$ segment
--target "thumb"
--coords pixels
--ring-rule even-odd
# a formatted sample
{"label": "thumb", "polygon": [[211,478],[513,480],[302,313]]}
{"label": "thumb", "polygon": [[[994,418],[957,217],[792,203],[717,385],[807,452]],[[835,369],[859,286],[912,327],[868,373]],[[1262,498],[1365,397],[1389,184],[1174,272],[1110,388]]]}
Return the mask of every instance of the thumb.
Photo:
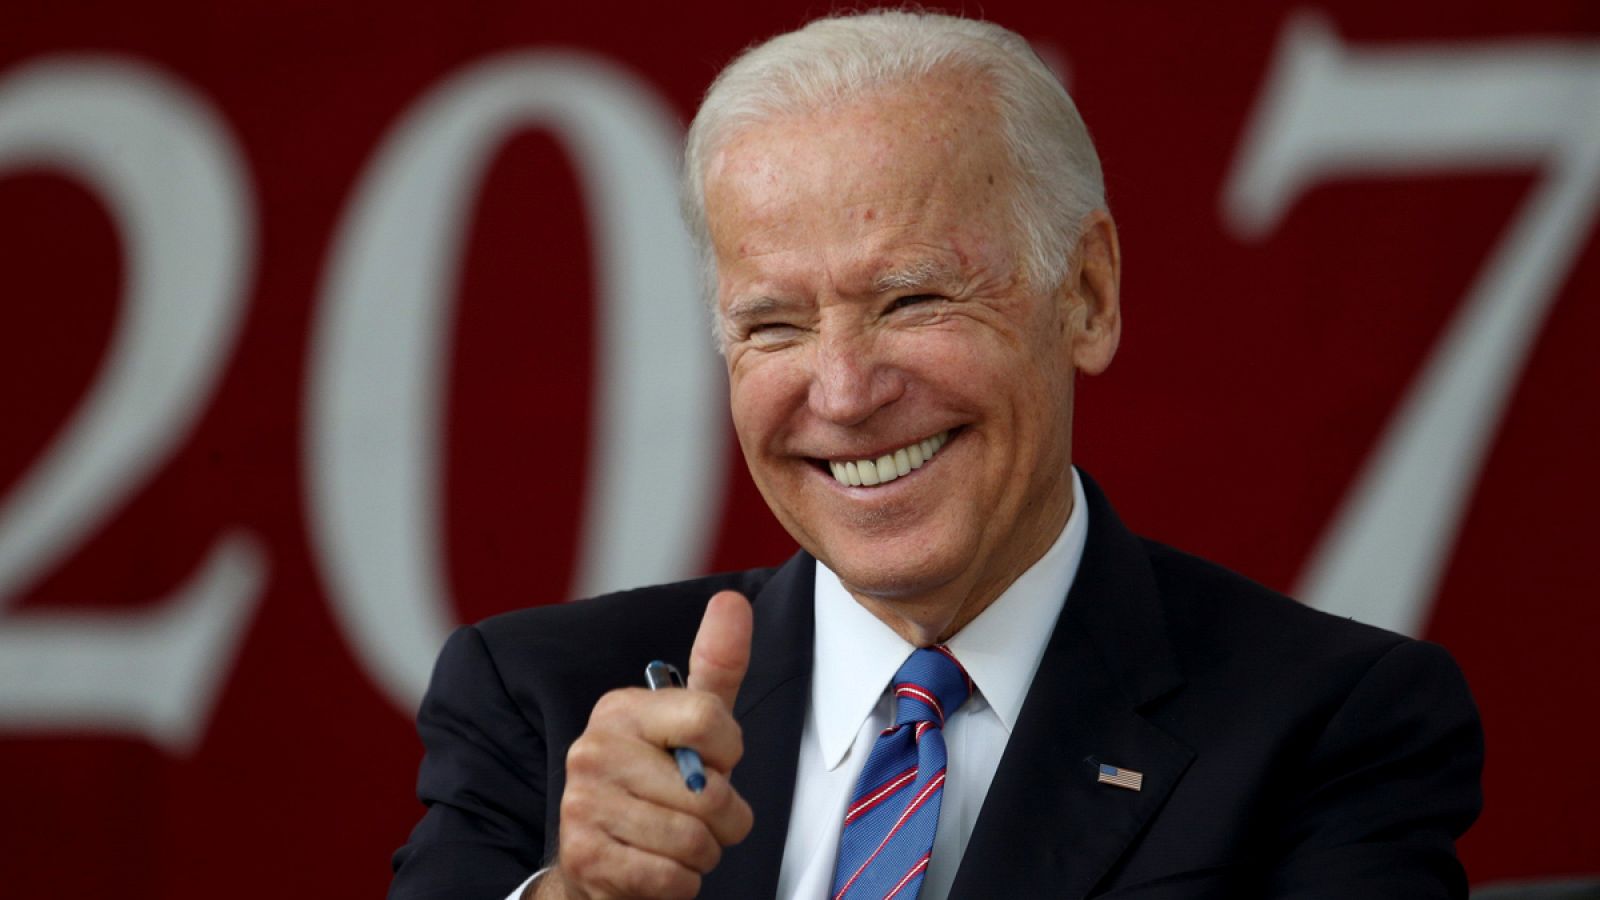
{"label": "thumb", "polygon": [[748,668],[753,622],[753,613],[749,601],[737,591],[722,591],[711,597],[691,650],[687,688],[714,693],[731,710],[740,685]]}

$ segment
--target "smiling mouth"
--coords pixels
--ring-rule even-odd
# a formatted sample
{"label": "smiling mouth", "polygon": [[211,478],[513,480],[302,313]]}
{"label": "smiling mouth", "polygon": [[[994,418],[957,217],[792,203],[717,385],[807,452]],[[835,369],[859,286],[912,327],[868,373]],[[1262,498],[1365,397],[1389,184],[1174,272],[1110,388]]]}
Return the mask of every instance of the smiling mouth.
{"label": "smiling mouth", "polygon": [[873,459],[862,459],[846,461],[826,460],[825,465],[840,484],[848,486],[876,486],[889,483],[922,466],[943,448],[952,433],[947,430]]}

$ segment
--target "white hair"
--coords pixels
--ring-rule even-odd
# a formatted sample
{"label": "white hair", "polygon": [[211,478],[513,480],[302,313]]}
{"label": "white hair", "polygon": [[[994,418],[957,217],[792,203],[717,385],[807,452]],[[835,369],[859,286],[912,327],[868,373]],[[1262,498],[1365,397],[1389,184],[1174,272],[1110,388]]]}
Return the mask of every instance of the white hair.
{"label": "white hair", "polygon": [[705,170],[721,147],[740,131],[780,116],[808,113],[857,100],[873,91],[952,71],[987,79],[1017,186],[1011,205],[1023,274],[1036,289],[1049,289],[1065,278],[1086,216],[1106,206],[1099,158],[1073,100],[1023,37],[994,23],[918,11],[878,9],[827,17],[749,48],[725,68],[712,83],[688,131],[683,168],[683,213],[702,260],[708,294],[715,296],[715,262],[705,210]]}

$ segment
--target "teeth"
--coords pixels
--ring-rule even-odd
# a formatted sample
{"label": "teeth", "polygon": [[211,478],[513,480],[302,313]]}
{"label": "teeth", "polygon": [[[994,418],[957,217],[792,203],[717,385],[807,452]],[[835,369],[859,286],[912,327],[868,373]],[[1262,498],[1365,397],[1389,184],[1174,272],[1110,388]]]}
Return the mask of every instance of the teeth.
{"label": "teeth", "polygon": [[888,483],[922,466],[936,454],[948,440],[949,433],[945,431],[874,459],[863,459],[845,462],[830,461],[828,465],[836,481],[849,486],[873,486]]}

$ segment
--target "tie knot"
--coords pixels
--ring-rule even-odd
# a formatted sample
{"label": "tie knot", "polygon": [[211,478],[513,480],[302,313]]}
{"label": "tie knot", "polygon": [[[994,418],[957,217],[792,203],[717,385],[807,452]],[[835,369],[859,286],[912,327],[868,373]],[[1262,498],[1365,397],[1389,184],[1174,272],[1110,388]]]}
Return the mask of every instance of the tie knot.
{"label": "tie knot", "polygon": [[925,722],[942,727],[946,716],[956,711],[972,692],[972,683],[964,669],[945,646],[937,645],[915,650],[895,674],[896,726],[912,722]]}

